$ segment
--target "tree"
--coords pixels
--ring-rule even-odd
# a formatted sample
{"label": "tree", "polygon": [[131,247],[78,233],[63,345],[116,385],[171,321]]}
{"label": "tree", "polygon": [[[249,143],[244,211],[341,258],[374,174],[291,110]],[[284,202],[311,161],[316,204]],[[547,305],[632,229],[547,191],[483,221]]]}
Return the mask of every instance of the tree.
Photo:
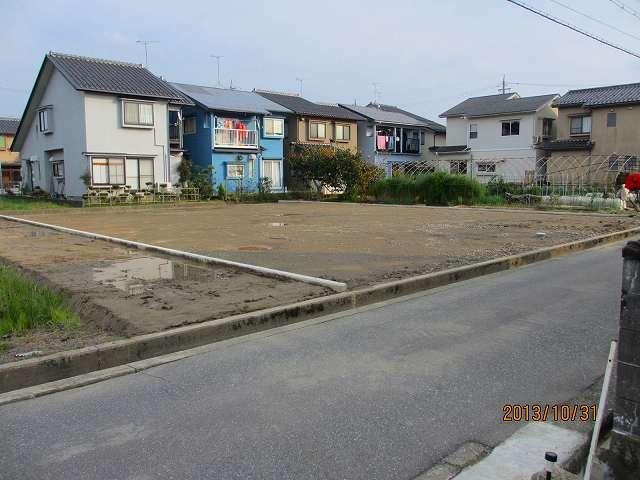
{"label": "tree", "polygon": [[327,189],[343,190],[346,196],[350,198],[356,198],[367,193],[369,185],[383,176],[382,169],[369,164],[362,159],[360,153],[354,153],[350,150],[326,145],[297,145],[292,148],[287,157],[287,166],[292,177],[307,185],[313,185],[318,192]]}

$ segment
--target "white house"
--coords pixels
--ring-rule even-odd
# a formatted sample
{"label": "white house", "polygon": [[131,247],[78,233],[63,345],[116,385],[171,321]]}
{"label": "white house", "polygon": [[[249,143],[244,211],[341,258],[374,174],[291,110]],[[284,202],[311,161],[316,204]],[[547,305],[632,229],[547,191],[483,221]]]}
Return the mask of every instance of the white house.
{"label": "white house", "polygon": [[12,150],[20,152],[23,189],[30,190],[38,187],[56,197],[77,198],[87,192],[87,183],[96,188],[112,185],[127,185],[135,189],[144,188],[147,182],[172,184],[178,181],[177,168],[182,156],[182,139],[181,106],[194,104],[169,84],[138,64],[69,55],[51,52],[45,56],[13,143]]}
{"label": "white house", "polygon": [[446,146],[431,147],[431,151],[437,156],[440,166],[447,167],[453,173],[463,173],[485,181],[498,176],[508,181],[520,181],[528,177],[533,178],[537,157],[543,154],[537,147],[545,139],[553,138],[555,128],[554,123],[557,118],[557,109],[552,107],[552,102],[559,96],[555,94],[527,97],[521,97],[516,93],[501,94],[470,98],[441,114],[440,117],[446,118]]}

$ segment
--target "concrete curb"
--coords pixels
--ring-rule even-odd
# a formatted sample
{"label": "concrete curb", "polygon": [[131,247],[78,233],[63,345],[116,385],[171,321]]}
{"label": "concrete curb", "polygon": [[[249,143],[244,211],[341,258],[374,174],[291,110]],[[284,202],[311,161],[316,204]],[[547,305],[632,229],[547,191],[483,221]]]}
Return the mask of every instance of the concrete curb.
{"label": "concrete curb", "polygon": [[0,219],[46,228],[66,233],[123,245],[141,250],[146,250],[208,264],[214,264],[221,265],[266,276],[297,281],[329,288],[335,291],[344,291],[348,288],[346,283],[284,271],[227,260],[159,246],[104,235],[25,219],[6,215],[0,215]]}
{"label": "concrete curb", "polygon": [[2,365],[0,365],[0,393],[6,392],[140,361],[243,335],[347,310],[493,273],[515,268],[568,253],[627,238],[640,232],[640,227],[507,257],[444,271],[419,276],[309,300],[173,329],[166,331],[142,335],[127,339]]}

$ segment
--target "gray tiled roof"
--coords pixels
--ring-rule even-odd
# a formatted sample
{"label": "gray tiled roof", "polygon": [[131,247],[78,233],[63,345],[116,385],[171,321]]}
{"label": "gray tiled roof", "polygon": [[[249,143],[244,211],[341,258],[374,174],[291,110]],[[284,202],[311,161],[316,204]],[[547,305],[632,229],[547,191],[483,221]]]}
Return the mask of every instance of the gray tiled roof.
{"label": "gray tiled roof", "polygon": [[19,126],[20,120],[16,118],[0,117],[0,134],[4,134],[15,135]]}
{"label": "gray tiled roof", "polygon": [[288,109],[253,92],[178,83],[172,83],[172,86],[191,98],[196,102],[206,108],[213,110],[221,110],[231,112],[237,112],[263,114],[280,113],[292,113]]}
{"label": "gray tiled roof", "polygon": [[477,97],[470,98],[441,114],[440,117],[458,117],[462,116],[471,117],[476,117],[507,114],[535,112],[546,103],[558,96],[557,94],[552,94],[527,97],[520,97],[515,93],[508,93],[506,94],[501,94]]}
{"label": "gray tiled roof", "polygon": [[640,83],[609,86],[575,90],[571,90],[554,102],[554,106],[575,106],[590,107],[605,106],[623,104],[635,104],[640,103]]}
{"label": "gray tiled roof", "polygon": [[555,151],[578,150],[592,150],[594,143],[588,138],[581,139],[566,139],[550,140],[543,142],[539,147],[544,150]]}
{"label": "gray tiled roof", "polygon": [[[404,114],[418,120],[422,122],[426,125],[432,130],[437,133],[446,133],[446,127],[443,125],[431,120],[400,108],[396,106],[387,105],[383,104],[378,104],[377,107],[381,110],[400,113]],[[375,107],[374,103],[370,103],[367,107]]]}
{"label": "gray tiled roof", "polygon": [[50,52],[46,57],[71,84],[76,90],[127,95],[150,98],[167,99],[172,103],[181,104],[191,104],[190,100],[175,89],[167,82],[156,76],[141,65],[117,61],[93,58]]}
{"label": "gray tiled roof", "polygon": [[471,149],[466,145],[449,145],[445,146],[438,146],[428,147],[431,152],[443,154],[452,153],[462,153],[467,152]]}
{"label": "gray tiled roof", "polygon": [[344,104],[343,106],[369,119],[380,123],[400,125],[406,125],[420,127],[427,127],[426,123],[413,117],[401,112],[384,110],[373,106],[366,106],[348,105]]}
{"label": "gray tiled roof", "polygon": [[331,118],[345,120],[354,120],[352,121],[362,120],[362,117],[346,109],[336,105],[318,104],[305,99],[297,95],[270,92],[266,91],[256,90],[256,92],[263,97],[281,105],[299,115],[304,115],[316,117]]}

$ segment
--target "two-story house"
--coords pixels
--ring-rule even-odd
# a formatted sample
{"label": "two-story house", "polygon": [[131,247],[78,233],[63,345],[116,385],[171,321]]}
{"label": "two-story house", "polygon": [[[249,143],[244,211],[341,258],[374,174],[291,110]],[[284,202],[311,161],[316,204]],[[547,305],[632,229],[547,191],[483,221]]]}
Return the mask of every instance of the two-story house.
{"label": "two-story house", "polygon": [[18,191],[20,184],[20,157],[18,152],[11,151],[12,145],[20,120],[16,118],[10,118],[0,117],[0,168],[1,174],[0,193],[8,191]]}
{"label": "two-story house", "polygon": [[193,103],[169,84],[138,64],[77,56],[51,52],[45,56],[14,139],[12,151],[20,151],[23,187],[29,190],[38,187],[54,196],[73,198],[82,196],[88,188],[127,185],[134,189],[143,189],[147,183],[173,184],[178,181],[177,167],[182,158],[181,131],[181,107]]}
{"label": "two-story house", "polygon": [[372,104],[362,106],[342,104],[341,106],[354,112],[363,117],[358,123],[358,144],[364,159],[368,162],[386,169],[388,175],[396,172],[419,171],[421,165],[428,165],[433,155],[428,148],[444,143],[446,128],[442,125],[393,106]]}
{"label": "two-story house", "polygon": [[640,171],[640,83],[572,90],[554,101],[553,105],[558,109],[557,132],[557,139],[543,142],[540,147],[546,152],[546,173],[549,181],[559,180],[562,176],[568,183],[578,178],[581,183],[615,180],[618,175]]}
{"label": "two-story house", "polygon": [[358,139],[357,123],[362,117],[337,105],[314,103],[296,94],[280,93],[261,90],[256,90],[257,94],[288,109],[290,113],[286,116],[287,122],[285,136],[285,155],[292,144],[308,144],[327,145],[331,144],[356,152],[358,148],[357,137]]}
{"label": "two-story house", "polygon": [[271,191],[280,191],[284,190],[283,170],[285,123],[285,116],[291,113],[288,109],[253,92],[178,83],[172,83],[174,87],[193,100],[194,106],[184,108],[183,129],[184,148],[194,164],[202,168],[213,166],[213,180],[215,184],[225,186],[228,191],[257,191],[261,179],[268,179]]}
{"label": "two-story house", "polygon": [[439,115],[447,121],[446,146],[437,146],[430,149],[440,159],[439,164],[449,167],[451,173],[467,174],[485,182],[497,176],[509,181],[521,181],[528,178],[534,180],[537,160],[541,154],[536,147],[542,139],[553,138],[557,113],[551,102],[559,96],[555,94],[527,97],[521,97],[516,93],[501,94],[469,98]]}

